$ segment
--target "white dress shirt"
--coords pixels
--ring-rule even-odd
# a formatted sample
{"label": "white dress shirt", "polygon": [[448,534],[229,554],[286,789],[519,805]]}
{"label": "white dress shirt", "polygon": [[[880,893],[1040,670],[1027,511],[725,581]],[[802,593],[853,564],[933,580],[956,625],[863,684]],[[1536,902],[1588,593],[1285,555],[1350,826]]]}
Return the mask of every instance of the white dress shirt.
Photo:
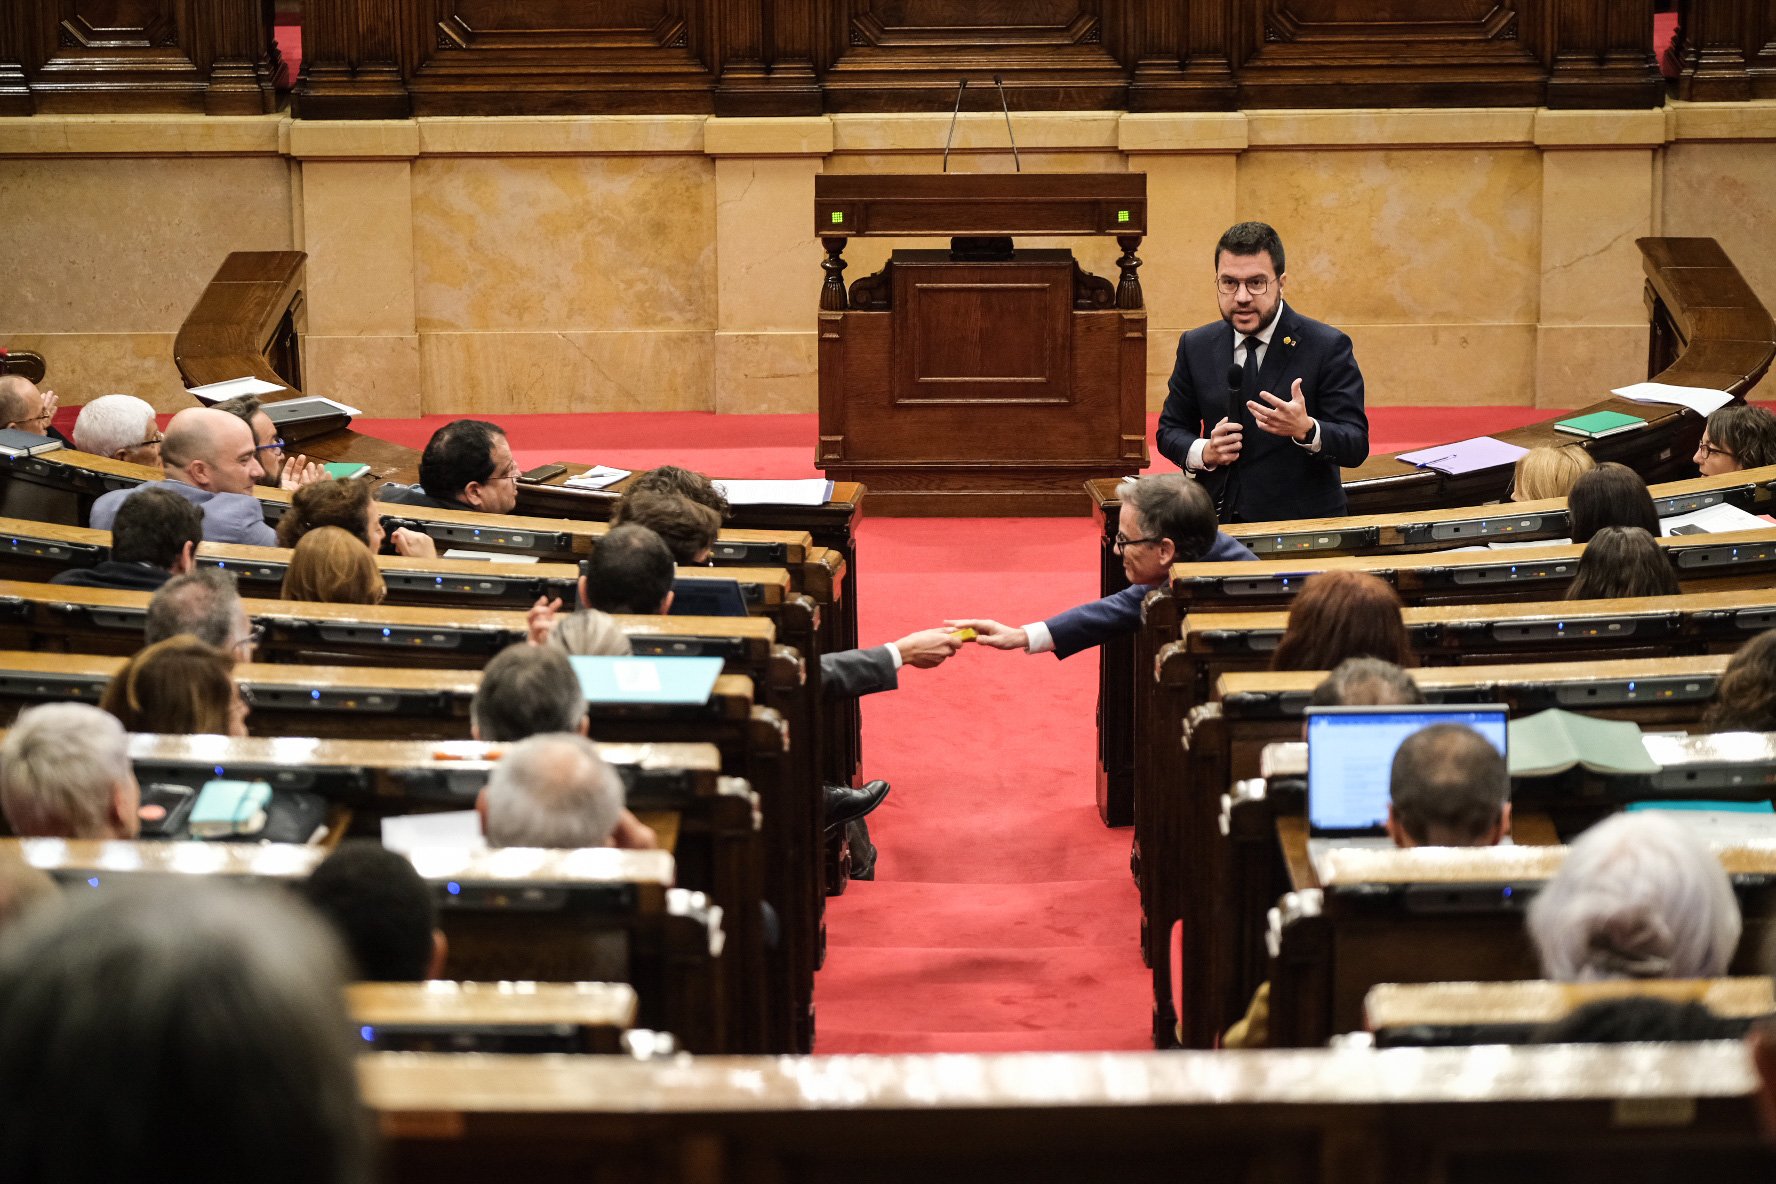
{"label": "white dress shirt", "polygon": [[[1250,336],[1257,339],[1257,366],[1262,369],[1273,336],[1280,322],[1284,304],[1280,299],[1276,316],[1256,334],[1246,335],[1234,332],[1234,347],[1229,361],[1244,366],[1246,343]],[[1193,472],[1212,471],[1216,466],[1207,465],[1202,461],[1208,442],[1207,435],[1198,438],[1189,448],[1186,467]],[[1318,453],[1321,449],[1319,422],[1310,418],[1310,428],[1306,441],[1293,441],[1311,453]]]}

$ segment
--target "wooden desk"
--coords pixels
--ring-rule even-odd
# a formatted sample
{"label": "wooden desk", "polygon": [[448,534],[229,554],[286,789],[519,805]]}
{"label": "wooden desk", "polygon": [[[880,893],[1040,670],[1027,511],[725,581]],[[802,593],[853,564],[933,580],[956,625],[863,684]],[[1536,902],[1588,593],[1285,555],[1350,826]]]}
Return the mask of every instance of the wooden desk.
{"label": "wooden desk", "polygon": [[1590,1004],[1632,998],[1654,998],[1676,1003],[1698,1003],[1725,1020],[1736,1020],[1746,1025],[1776,1010],[1776,995],[1767,976],[1742,978],[1631,980],[1584,983],[1558,983],[1541,980],[1509,982],[1451,982],[1416,984],[1377,984],[1364,998],[1364,1022],[1380,1047],[1509,1043],[1528,1043],[1537,1039],[1538,1030]]}
{"label": "wooden desk", "polygon": [[491,1053],[538,1052],[613,1054],[623,1052],[622,1035],[635,1024],[637,1001],[634,989],[626,983],[471,982],[434,981],[418,983],[358,982],[346,987],[346,1001],[353,1023],[360,1026],[360,1038],[369,1050],[431,1053],[468,1052]]}
{"label": "wooden desk", "polygon": [[710,1184],[806,1176],[812,1163],[866,1163],[868,1179],[974,1184],[986,1174],[1033,1180],[1176,1177],[1182,1163],[1204,1179],[1335,1184],[1370,1184],[1382,1180],[1597,1180],[1617,1178],[1630,1163],[1649,1179],[1698,1179],[1720,1184],[1750,1184],[1768,1179],[1772,1160],[1760,1144],[1751,1106],[1756,1081],[1742,1043],[1718,1042],[1685,1047],[1613,1046],[1517,1049],[1305,1050],[1240,1053],[980,1055],[816,1058],[703,1058],[672,1064],[599,1059],[369,1055],[361,1060],[360,1079],[387,1141],[388,1179],[395,1184],[464,1184],[496,1177],[554,1178],[594,1164],[610,1178]]}

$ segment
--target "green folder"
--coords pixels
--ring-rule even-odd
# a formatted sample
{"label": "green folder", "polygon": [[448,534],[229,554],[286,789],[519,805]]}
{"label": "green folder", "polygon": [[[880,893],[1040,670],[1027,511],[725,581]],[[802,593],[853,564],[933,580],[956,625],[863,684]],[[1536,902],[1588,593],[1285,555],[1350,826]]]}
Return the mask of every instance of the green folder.
{"label": "green folder", "polygon": [[1554,430],[1564,433],[1596,439],[1643,427],[1647,422],[1644,418],[1615,411],[1603,411],[1555,421]]}
{"label": "green folder", "polygon": [[331,478],[343,480],[369,473],[370,469],[367,464],[352,462],[327,462],[323,466]]}
{"label": "green folder", "polygon": [[1609,720],[1553,709],[1511,721],[1508,727],[1508,763],[1511,776],[1547,776],[1580,766],[1597,773],[1649,774],[1659,771],[1658,763],[1647,753],[1639,726],[1631,721]]}

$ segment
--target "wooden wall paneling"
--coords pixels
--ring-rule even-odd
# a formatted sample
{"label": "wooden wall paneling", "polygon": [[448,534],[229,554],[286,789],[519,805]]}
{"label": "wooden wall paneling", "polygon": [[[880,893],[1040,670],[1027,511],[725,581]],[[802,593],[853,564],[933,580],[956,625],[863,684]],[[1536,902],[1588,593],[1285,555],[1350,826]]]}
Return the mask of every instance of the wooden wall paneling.
{"label": "wooden wall paneling", "polygon": [[[738,17],[739,54],[763,55],[762,26],[753,47],[753,25],[762,0],[433,0],[422,0],[433,11],[424,25],[411,26],[419,54],[408,85],[416,115],[483,115],[621,113],[711,113],[720,51],[717,15]],[[735,78],[736,87],[756,75],[741,59]]]}
{"label": "wooden wall paneling", "polygon": [[[1380,106],[1539,106],[1545,96],[1545,71],[1532,47],[1524,43],[1520,0],[1261,0],[1240,10],[1252,17],[1251,27],[1235,29],[1235,62],[1242,108]],[[1650,15],[1644,38],[1650,47]]]}
{"label": "wooden wall paneling", "polygon": [[1676,89],[1677,97],[1686,101],[1746,101],[1752,94],[1747,58],[1752,54],[1747,17],[1753,0],[1680,0],[1678,33],[1681,70]]}
{"label": "wooden wall paneling", "polygon": [[1665,87],[1652,45],[1653,3],[1649,0],[1545,0],[1552,9],[1553,52],[1547,84],[1546,104],[1553,108],[1642,108],[1662,105]]}
{"label": "wooden wall paneling", "polygon": [[0,6],[0,116],[25,116],[34,113],[35,106],[27,80],[27,70],[35,65],[36,57],[29,52],[34,39],[30,34],[29,5],[15,0]]}
{"label": "wooden wall paneling", "polygon": [[714,94],[714,112],[721,116],[777,116],[814,115],[822,112],[820,88],[814,65],[816,10],[819,0],[717,0],[720,73]]}
{"label": "wooden wall paneling", "polygon": [[1124,4],[1150,0],[828,0],[821,40],[826,55],[822,77],[826,110],[838,112],[950,110],[961,77],[970,79],[964,109],[997,111],[1001,102],[990,78],[1001,75],[1013,109],[1096,110],[1124,108],[1127,102],[1128,71],[1113,53]]}
{"label": "wooden wall paneling", "polygon": [[428,17],[433,0],[305,0],[302,70],[292,97],[292,111],[297,117],[323,119],[405,119],[414,113],[405,82],[411,70],[404,62],[403,46]]}
{"label": "wooden wall paneling", "polygon": [[1762,99],[1776,96],[1776,0],[1738,0],[1740,6],[1746,10],[1745,25],[1749,35],[1746,40],[1748,55],[1747,69],[1750,76],[1752,97]]}
{"label": "wooden wall paneling", "polygon": [[36,67],[27,74],[37,112],[202,112],[207,79],[197,60],[205,56],[195,41],[201,22],[196,12],[203,0],[136,0],[128,5],[106,0],[7,0],[0,8],[23,8],[26,34],[37,42]]}
{"label": "wooden wall paneling", "polygon": [[219,115],[250,115],[270,113],[277,108],[276,77],[282,61],[273,35],[274,0],[201,0],[197,12],[200,22],[199,42],[205,54],[198,62],[208,70],[208,84],[205,93],[205,112]]}

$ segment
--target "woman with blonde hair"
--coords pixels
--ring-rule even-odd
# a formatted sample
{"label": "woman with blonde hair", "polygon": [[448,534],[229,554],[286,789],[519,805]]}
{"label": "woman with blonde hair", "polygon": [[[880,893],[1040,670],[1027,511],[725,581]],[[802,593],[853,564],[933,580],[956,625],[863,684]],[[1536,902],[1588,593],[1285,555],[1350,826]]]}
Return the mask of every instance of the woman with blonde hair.
{"label": "woman with blonde hair", "polygon": [[338,527],[324,526],[308,532],[295,547],[280,593],[285,600],[327,603],[370,605],[380,604],[386,596],[386,586],[373,556],[360,540]]}
{"label": "woman with blonde hair", "polygon": [[179,634],[143,648],[110,679],[99,706],[120,720],[128,731],[182,735],[207,734],[245,737],[248,706],[233,677],[234,659],[227,653],[188,634]]}
{"label": "woman with blonde hair", "polygon": [[1595,467],[1595,462],[1587,451],[1577,443],[1559,446],[1539,446],[1531,449],[1516,462],[1510,500],[1516,502],[1565,498],[1578,478]]}

